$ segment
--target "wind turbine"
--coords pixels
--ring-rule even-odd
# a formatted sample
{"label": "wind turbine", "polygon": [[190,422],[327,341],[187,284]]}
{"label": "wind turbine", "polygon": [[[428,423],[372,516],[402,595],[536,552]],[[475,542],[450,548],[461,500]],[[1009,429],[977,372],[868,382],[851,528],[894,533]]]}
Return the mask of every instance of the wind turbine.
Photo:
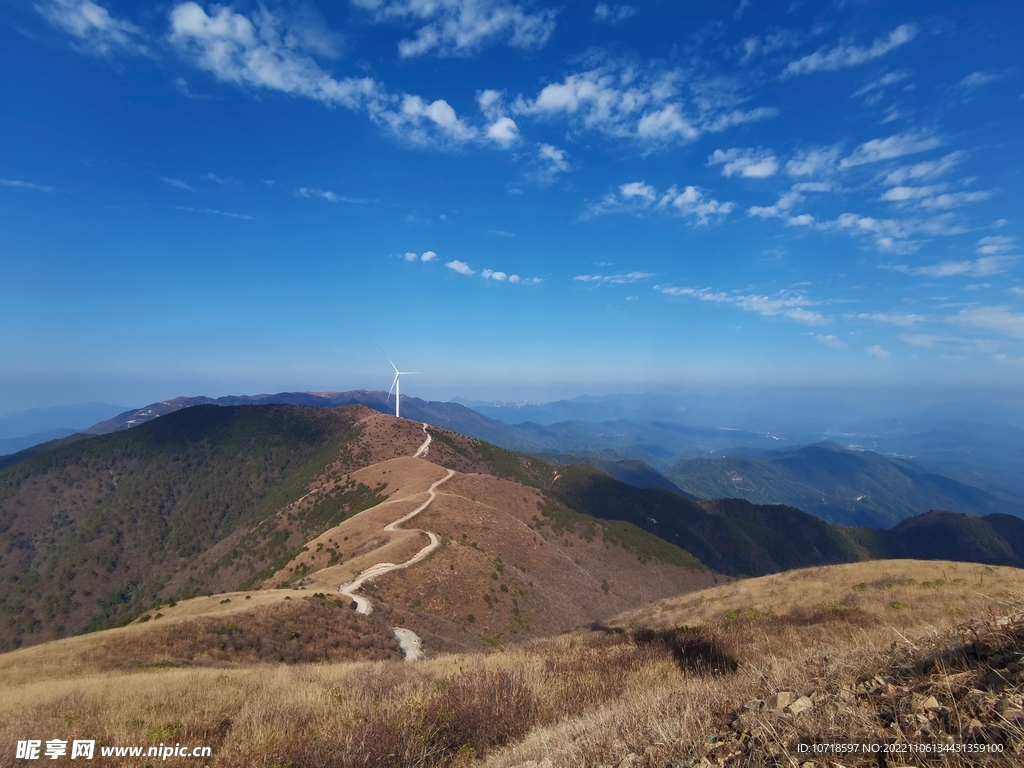
{"label": "wind turbine", "polygon": [[419,372],[403,372],[399,371],[390,358],[387,358],[391,364],[396,374],[388,394],[388,398],[390,398],[391,392],[394,391],[396,398],[396,408],[395,412],[396,418],[400,418],[400,377],[403,375],[415,375]]}

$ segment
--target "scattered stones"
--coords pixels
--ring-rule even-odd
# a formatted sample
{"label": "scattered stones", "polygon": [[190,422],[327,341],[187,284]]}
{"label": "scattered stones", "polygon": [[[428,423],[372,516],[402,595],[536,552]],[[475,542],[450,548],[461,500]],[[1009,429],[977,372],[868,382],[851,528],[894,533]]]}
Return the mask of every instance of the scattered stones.
{"label": "scattered stones", "polygon": [[798,715],[802,713],[813,709],[813,702],[808,696],[801,696],[786,707],[784,711],[792,715]]}
{"label": "scattered stones", "polygon": [[778,710],[780,711],[784,709],[797,699],[795,692],[783,690],[778,692],[768,700],[768,708],[772,710]]}

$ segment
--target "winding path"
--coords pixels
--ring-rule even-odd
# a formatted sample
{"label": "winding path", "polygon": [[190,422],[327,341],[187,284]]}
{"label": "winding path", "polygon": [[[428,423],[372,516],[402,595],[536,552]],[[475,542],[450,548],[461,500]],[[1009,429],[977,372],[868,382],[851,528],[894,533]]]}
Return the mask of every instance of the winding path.
{"label": "winding path", "polygon": [[[436,533],[420,530],[428,536],[430,542],[410,559],[400,564],[386,563],[378,563],[363,571],[352,581],[342,584],[338,591],[355,602],[357,612],[366,615],[370,614],[374,608],[368,599],[356,593],[366,581],[390,572],[407,568],[423,560],[440,545],[440,540]],[[428,490],[428,498],[411,512],[383,527],[382,531],[391,532],[400,530],[398,526],[410,520],[429,507],[437,495],[436,489],[456,474],[454,470],[449,469],[444,477],[433,483]],[[407,661],[416,661],[422,655],[422,645],[420,639],[411,629],[392,627]],[[420,458],[427,453],[431,441],[431,437],[424,422],[423,430],[427,437],[413,457]]]}

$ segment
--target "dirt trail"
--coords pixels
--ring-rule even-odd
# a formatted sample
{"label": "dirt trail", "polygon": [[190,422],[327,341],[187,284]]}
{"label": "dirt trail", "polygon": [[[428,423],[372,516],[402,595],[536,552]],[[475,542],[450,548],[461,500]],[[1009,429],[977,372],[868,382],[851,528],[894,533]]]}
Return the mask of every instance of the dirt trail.
{"label": "dirt trail", "polygon": [[[398,564],[384,562],[376,564],[359,573],[355,579],[340,586],[338,591],[355,602],[357,612],[368,615],[374,609],[368,599],[356,593],[361,587],[367,581],[390,572],[407,568],[423,560],[440,545],[440,540],[436,533],[428,531],[419,531],[429,537],[429,543],[408,560]],[[398,531],[400,526],[427,509],[437,496],[437,488],[455,475],[455,471],[450,469],[444,477],[434,482],[427,491],[428,498],[411,512],[400,518],[384,526],[382,530],[386,532]],[[416,661],[422,654],[422,645],[419,637],[411,630],[404,628],[392,628],[408,661]],[[428,437],[413,456],[419,458],[426,454],[432,438],[427,431],[427,425],[423,423],[423,431]]]}

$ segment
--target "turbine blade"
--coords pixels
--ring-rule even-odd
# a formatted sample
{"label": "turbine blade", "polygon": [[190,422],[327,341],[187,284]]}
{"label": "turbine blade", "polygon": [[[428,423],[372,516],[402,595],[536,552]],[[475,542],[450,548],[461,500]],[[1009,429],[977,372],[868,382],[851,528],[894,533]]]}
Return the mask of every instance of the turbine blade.
{"label": "turbine blade", "polygon": [[393,392],[401,374],[397,373],[396,372],[396,376],[389,390],[388,395],[386,402],[390,402],[390,397]]}
{"label": "turbine blade", "polygon": [[399,372],[397,368],[393,362],[386,354],[382,348],[381,349],[382,353],[385,354],[386,360],[387,358],[389,362],[392,366],[396,373],[397,375]]}

